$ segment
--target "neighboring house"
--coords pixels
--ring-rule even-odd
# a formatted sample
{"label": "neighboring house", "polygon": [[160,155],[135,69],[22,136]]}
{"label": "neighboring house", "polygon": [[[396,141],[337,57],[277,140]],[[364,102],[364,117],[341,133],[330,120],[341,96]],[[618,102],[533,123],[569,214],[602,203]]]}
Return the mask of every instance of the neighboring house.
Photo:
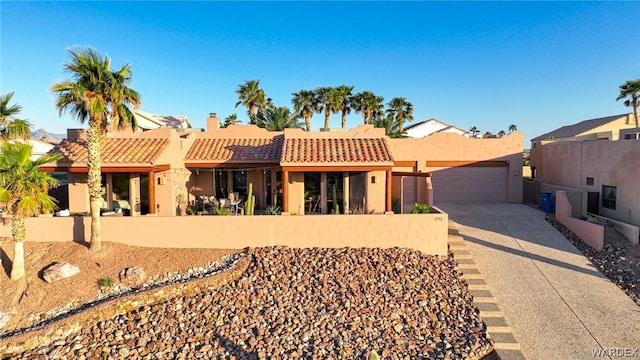
{"label": "neighboring house", "polygon": [[625,139],[619,134],[629,132],[636,133],[640,133],[640,129],[630,130],[635,128],[635,121],[632,113],[630,113],[585,120],[575,124],[565,126],[531,139],[531,147],[533,148],[538,145],[551,142],[564,141],[606,140],[612,140]]}
{"label": "neighboring house", "polygon": [[191,125],[187,117],[183,115],[159,115],[139,110],[134,110],[134,115],[136,119],[138,127],[140,131],[147,131],[159,128],[165,128],[184,129],[191,128]]}
{"label": "neighboring house", "polygon": [[[551,192],[561,189],[565,190],[573,208],[573,217],[585,216],[587,212],[600,215],[631,224],[640,226],[640,193],[638,182],[640,171],[638,164],[640,157],[640,141],[625,140],[625,133],[636,133],[638,129],[630,129],[635,125],[632,114],[627,125],[627,115],[617,115],[583,122],[556,130],[555,134],[560,134],[562,129],[564,134],[577,133],[576,138],[569,141],[539,142],[536,147],[531,149],[530,162],[533,177],[542,182],[542,191]],[[606,133],[619,141],[594,141],[597,134],[601,134],[606,127]],[[546,134],[532,140],[545,138]]]}
{"label": "neighboring house", "polygon": [[33,139],[26,140],[32,147],[32,153],[31,160],[35,160],[37,159],[55,147],[56,143],[50,141]]}
{"label": "neighboring house", "polygon": [[[521,173],[522,133],[514,133],[499,139],[470,139],[451,133],[440,133],[421,139],[388,139],[383,130],[367,125],[341,132],[306,132],[300,129],[271,132],[253,125],[232,125],[221,130],[218,117],[212,114],[207,121],[208,132],[195,132],[164,128],[138,133],[110,133],[103,148],[102,157],[105,209],[124,208],[133,216],[153,213],[170,216],[180,214],[181,199],[196,205],[202,197],[224,199],[234,192],[245,200],[251,183],[257,211],[273,205],[281,206],[283,211],[298,214],[338,212],[381,213],[391,211],[394,197],[401,201],[402,212],[409,212],[415,202],[434,204],[445,202],[522,202]],[[69,205],[71,213],[88,212],[87,171],[87,155],[83,131],[69,130],[67,139],[52,150],[64,154],[63,160],[40,167],[44,171],[63,171],[69,173]]]}
{"label": "neighboring house", "polygon": [[420,138],[431,135],[437,133],[453,133],[467,137],[469,137],[469,133],[466,131],[457,127],[450,125],[435,118],[430,119],[415,123],[405,127],[404,129],[408,137],[415,138]]}

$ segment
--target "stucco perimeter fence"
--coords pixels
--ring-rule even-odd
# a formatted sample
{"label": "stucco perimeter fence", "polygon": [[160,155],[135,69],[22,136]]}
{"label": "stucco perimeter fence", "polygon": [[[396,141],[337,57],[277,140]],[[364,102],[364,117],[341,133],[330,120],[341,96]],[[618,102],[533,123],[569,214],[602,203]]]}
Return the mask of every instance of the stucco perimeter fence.
{"label": "stucco perimeter fence", "polygon": [[[232,216],[191,216],[169,217],[148,216],[134,217],[101,217],[101,241],[146,247],[179,248],[222,248],[226,249],[280,245],[299,248],[326,247],[330,248],[345,247],[377,247],[381,248],[404,247],[415,249],[429,255],[447,255],[448,214],[442,212],[431,214],[330,215]],[[84,242],[90,239],[90,217],[40,217],[27,219],[27,241],[69,241]],[[10,236],[10,222],[5,219],[0,224],[0,236]]]}
{"label": "stucco perimeter fence", "polygon": [[556,219],[571,230],[587,244],[596,250],[601,251],[604,245],[604,226],[577,219],[572,216],[572,206],[567,197],[565,191],[556,191]]}

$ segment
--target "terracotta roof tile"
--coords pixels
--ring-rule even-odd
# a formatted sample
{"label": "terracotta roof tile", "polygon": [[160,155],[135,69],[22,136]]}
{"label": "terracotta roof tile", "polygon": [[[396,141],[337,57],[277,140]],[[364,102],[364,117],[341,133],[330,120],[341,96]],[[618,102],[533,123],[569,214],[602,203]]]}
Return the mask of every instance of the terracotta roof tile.
{"label": "terracotta roof tile", "polygon": [[[169,139],[137,138],[107,138],[102,149],[102,164],[153,164],[158,158],[169,143]],[[88,153],[86,147],[86,140],[78,139],[65,139],[50,151],[63,154],[63,158],[57,162],[61,163],[71,163],[86,164],[88,161]]]}
{"label": "terracotta roof tile", "polygon": [[295,138],[293,139],[287,139],[282,157],[283,163],[360,163],[381,163],[394,161],[390,155],[385,142],[382,138],[367,139],[361,138],[326,138],[322,139],[302,138]]}
{"label": "terracotta roof tile", "polygon": [[282,148],[282,135],[277,137],[264,139],[196,139],[186,155],[185,162],[268,162],[279,162]]}

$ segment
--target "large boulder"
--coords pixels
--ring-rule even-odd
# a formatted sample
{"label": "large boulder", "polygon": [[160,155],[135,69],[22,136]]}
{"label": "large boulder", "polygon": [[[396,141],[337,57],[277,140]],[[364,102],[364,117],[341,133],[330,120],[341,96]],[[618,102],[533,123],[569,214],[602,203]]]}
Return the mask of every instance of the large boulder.
{"label": "large boulder", "polygon": [[66,278],[73,276],[80,272],[80,268],[67,262],[51,263],[43,272],[43,278],[46,282],[50,283]]}
{"label": "large boulder", "polygon": [[139,286],[145,282],[147,278],[147,274],[142,268],[136,267],[129,267],[122,270],[119,274],[119,279],[122,284],[129,287]]}

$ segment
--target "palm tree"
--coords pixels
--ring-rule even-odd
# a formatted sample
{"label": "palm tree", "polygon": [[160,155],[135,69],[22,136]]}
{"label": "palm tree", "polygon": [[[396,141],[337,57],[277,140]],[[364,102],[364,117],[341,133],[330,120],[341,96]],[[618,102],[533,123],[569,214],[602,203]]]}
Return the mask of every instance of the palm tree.
{"label": "palm tree", "polygon": [[640,78],[635,80],[628,80],[623,84],[619,86],[620,93],[616,100],[618,101],[625,98],[630,98],[624,101],[624,105],[627,107],[633,107],[633,111],[635,120],[635,128],[640,127],[639,122],[637,110],[639,105],[640,87]]}
{"label": "palm tree", "polygon": [[478,127],[472,126],[469,130],[472,134],[473,137],[475,137],[481,132],[476,128]]}
{"label": "palm tree", "polygon": [[282,131],[287,128],[302,128],[303,124],[299,120],[299,114],[292,114],[288,107],[284,106],[280,107],[267,107],[263,113],[259,113],[257,119],[257,125],[269,131]]}
{"label": "palm tree", "polygon": [[10,92],[5,95],[0,95],[0,139],[10,140],[15,139],[30,139],[30,124],[25,120],[15,118],[20,112],[22,108],[21,106],[17,104],[9,105],[15,92]]}
{"label": "palm tree", "polygon": [[234,113],[225,118],[225,121],[222,127],[225,128],[230,125],[234,125],[240,123],[237,119],[237,115],[238,114]]}
{"label": "palm tree", "polygon": [[266,94],[263,89],[259,89],[257,94],[256,99],[257,112],[260,113],[264,112],[265,108],[275,107],[274,106],[272,99],[266,96]]}
{"label": "palm tree", "polygon": [[343,84],[335,88],[335,98],[340,109],[341,113],[341,125],[343,129],[346,128],[346,121],[347,115],[351,112],[352,100],[352,91],[355,86],[348,86]]}
{"label": "palm tree", "polygon": [[392,115],[385,115],[384,112],[377,112],[372,118],[371,123],[377,128],[385,128],[385,134],[391,138],[404,138],[408,136],[405,133],[399,130],[398,123]]}
{"label": "palm tree", "polygon": [[47,189],[57,184],[58,180],[39,170],[39,166],[49,162],[56,161],[63,157],[59,154],[46,154],[36,160],[31,160],[32,152],[32,146],[28,144],[4,142],[0,146],[0,199],[0,203],[6,205],[7,214],[13,216],[11,228],[14,245],[14,258],[10,276],[12,280],[17,280],[23,277],[25,273],[24,262],[24,243],[26,232],[25,219],[30,216],[34,216],[43,212],[50,213],[56,208],[55,200],[47,194]]}
{"label": "palm tree", "polygon": [[505,134],[506,136],[506,132],[504,130],[500,130],[497,135],[500,137],[504,136]]}
{"label": "palm tree", "polygon": [[88,48],[76,50],[70,50],[71,61],[64,65],[64,70],[71,75],[72,80],[65,80],[51,85],[51,91],[57,97],[55,105],[61,115],[65,112],[72,114],[82,123],[88,121],[87,141],[86,145],[88,153],[88,183],[91,218],[92,216],[91,228],[90,249],[96,251],[101,250],[100,221],[101,189],[101,151],[106,138],[107,125],[120,129],[129,127],[135,131],[138,126],[130,107],[138,108],[140,101],[140,94],[128,86],[132,81],[130,65],[126,63],[120,70],[111,71],[111,61],[107,56],[103,56],[94,49]]}
{"label": "palm tree", "polygon": [[399,131],[403,133],[403,126],[405,120],[409,122],[413,120],[413,105],[409,102],[403,97],[395,97],[387,104],[388,108],[387,113],[394,116],[396,121],[398,122]]}
{"label": "palm tree", "polygon": [[380,96],[376,96],[373,92],[369,91],[364,91],[354,95],[353,100],[354,105],[353,106],[355,110],[363,115],[364,124],[369,124],[372,117],[375,113],[383,108],[383,104],[384,98]]}
{"label": "palm tree", "polygon": [[235,104],[236,109],[241,104],[248,109],[248,115],[250,119],[250,124],[255,124],[256,113],[257,111],[258,103],[262,98],[264,102],[264,93],[259,87],[260,80],[245,80],[245,83],[238,86],[238,89],[234,91],[238,94],[239,101]]}
{"label": "palm tree", "polygon": [[338,112],[340,104],[339,104],[338,100],[337,92],[335,88],[326,86],[328,87],[320,87],[315,90],[315,93],[317,97],[319,106],[317,112],[320,113],[324,111],[325,115],[324,128],[329,128],[330,122],[330,114]]}
{"label": "palm tree", "polygon": [[317,97],[313,91],[305,90],[301,90],[296,93],[292,93],[292,103],[294,106],[294,112],[299,115],[303,116],[305,120],[306,129],[307,133],[311,131],[311,119],[314,113],[318,111],[319,107],[319,103]]}
{"label": "palm tree", "polygon": [[508,129],[509,133],[517,131],[517,126],[514,124],[510,124],[512,125],[509,125]]}

